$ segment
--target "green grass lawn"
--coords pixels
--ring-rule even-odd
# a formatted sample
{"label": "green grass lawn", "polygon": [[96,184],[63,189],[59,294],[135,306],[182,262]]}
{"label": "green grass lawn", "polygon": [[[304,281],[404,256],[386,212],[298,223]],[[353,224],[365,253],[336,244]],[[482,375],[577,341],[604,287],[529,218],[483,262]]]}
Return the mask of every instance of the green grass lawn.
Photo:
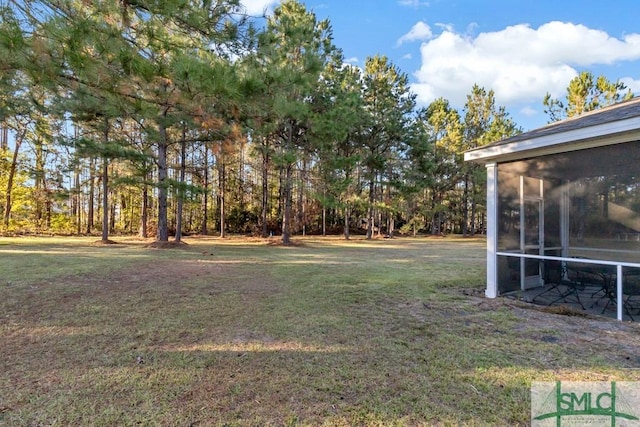
{"label": "green grass lawn", "polygon": [[423,425],[528,425],[530,417],[530,386],[532,381],[575,380],[640,380],[640,330],[636,325],[608,320],[564,316],[537,310],[506,299],[483,299],[485,272],[484,242],[479,239],[441,239],[413,238],[344,241],[336,238],[305,238],[290,248],[248,239],[189,238],[184,248],[156,249],[145,247],[145,242],[123,238],[115,245],[96,245],[91,238],[0,238],[0,425],[172,425],[252,425],[404,426]]}

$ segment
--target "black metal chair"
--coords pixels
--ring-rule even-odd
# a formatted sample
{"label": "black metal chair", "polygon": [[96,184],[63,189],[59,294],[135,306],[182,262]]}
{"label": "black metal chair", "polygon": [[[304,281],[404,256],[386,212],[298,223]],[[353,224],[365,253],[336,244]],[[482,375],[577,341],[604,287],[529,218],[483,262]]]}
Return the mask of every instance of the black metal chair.
{"label": "black metal chair", "polygon": [[640,314],[640,269],[634,268],[628,270],[625,272],[623,286],[623,290],[624,308],[625,312],[633,322],[635,320],[631,312],[633,311],[636,315]]}
{"label": "black metal chair", "polygon": [[605,299],[606,303],[603,308],[601,313],[605,313],[608,307],[616,304],[616,270],[614,266],[589,263],[569,263],[569,274],[573,281],[580,283],[584,290],[589,289],[591,299],[595,299],[590,308],[597,306],[599,301]]}
{"label": "black metal chair", "polygon": [[577,304],[584,310],[586,310],[580,298],[580,294],[585,288],[584,282],[580,281],[578,276],[569,274],[566,263],[556,260],[542,260],[543,279],[545,284],[550,286],[534,297],[531,302],[533,302],[540,297],[550,298],[551,300],[547,302],[547,305],[552,305],[560,302]]}

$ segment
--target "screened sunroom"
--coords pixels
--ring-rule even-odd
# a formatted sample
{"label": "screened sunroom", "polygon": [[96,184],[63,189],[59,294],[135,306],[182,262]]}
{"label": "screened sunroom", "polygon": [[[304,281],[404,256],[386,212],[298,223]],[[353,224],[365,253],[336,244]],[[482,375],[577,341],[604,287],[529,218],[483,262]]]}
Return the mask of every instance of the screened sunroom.
{"label": "screened sunroom", "polygon": [[640,97],[635,99],[560,122],[467,152],[464,160],[485,163],[487,170],[487,297],[510,294],[541,304],[568,304],[574,307],[626,320],[640,320]]}

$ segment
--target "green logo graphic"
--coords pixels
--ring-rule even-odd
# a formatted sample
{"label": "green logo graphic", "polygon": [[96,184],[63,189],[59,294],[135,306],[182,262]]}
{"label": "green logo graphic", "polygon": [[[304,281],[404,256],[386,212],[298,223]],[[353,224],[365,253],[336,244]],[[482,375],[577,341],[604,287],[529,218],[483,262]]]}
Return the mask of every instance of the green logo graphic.
{"label": "green logo graphic", "polygon": [[583,382],[574,382],[564,383],[558,381],[554,383],[533,383],[531,392],[532,414],[532,426],[549,426],[554,424],[558,427],[562,426],[593,425],[610,426],[623,425],[628,426],[635,425],[640,426],[640,396],[639,392],[640,388],[638,383],[595,382],[591,383]]}

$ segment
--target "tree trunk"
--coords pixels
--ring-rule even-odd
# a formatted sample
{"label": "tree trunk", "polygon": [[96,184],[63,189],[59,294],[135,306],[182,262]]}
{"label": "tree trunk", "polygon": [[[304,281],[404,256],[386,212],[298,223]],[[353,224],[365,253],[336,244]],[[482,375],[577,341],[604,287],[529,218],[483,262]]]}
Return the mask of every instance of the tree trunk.
{"label": "tree trunk", "polygon": [[94,162],[95,162],[94,158],[92,157],[89,162],[89,183],[88,204],[87,223],[86,234],[90,235],[94,226],[94,216],[95,214],[94,209],[95,193],[95,189],[94,185],[95,183],[95,179],[94,170],[95,166]]}
{"label": "tree trunk", "polygon": [[47,195],[46,204],[46,229],[50,229],[51,228],[52,210],[52,206],[53,204],[50,197],[49,198],[49,194],[48,189],[45,194]]}
{"label": "tree trunk", "polygon": [[[116,203],[112,200],[117,200],[117,197],[114,197],[114,194],[112,190],[110,193],[110,198],[112,201],[109,211],[110,212],[109,225],[109,234],[113,234],[115,231],[115,225],[117,221],[116,210]],[[122,213],[125,206],[120,205],[120,213],[121,211],[120,217],[122,217],[123,213]]]}
{"label": "tree trunk", "polygon": [[8,127],[3,123],[0,127],[0,149],[6,150],[8,147]]}
{"label": "tree trunk", "polygon": [[203,184],[204,190],[202,196],[202,201],[201,208],[202,212],[201,235],[207,235],[208,233],[207,223],[208,213],[208,203],[209,181],[208,147],[205,142],[204,147],[204,170],[203,177],[204,181]]}
{"label": "tree trunk", "polygon": [[306,178],[307,180],[306,171],[307,165],[306,156],[303,156],[302,167],[300,173],[300,189],[298,193],[298,198],[297,202],[298,206],[297,213],[297,217],[298,229],[302,231],[302,236],[306,235],[305,208],[304,192],[305,188]]}
{"label": "tree trunk", "polygon": [[[102,194],[102,241],[104,242],[108,241],[109,233],[109,220],[108,197],[108,170],[109,162],[107,158],[103,156],[102,185]],[[108,119],[105,118],[105,127],[103,131],[103,143],[107,146],[109,139],[109,124]]]}
{"label": "tree trunk", "polygon": [[367,220],[367,226],[366,239],[371,240],[373,236],[374,224],[374,212],[375,190],[375,184],[372,178],[369,183],[369,196],[368,198],[369,204],[367,212],[368,217]]}
{"label": "tree trunk", "polygon": [[238,170],[237,189],[239,208],[240,211],[245,211],[246,207],[245,170],[245,144],[241,141],[238,148],[239,152],[238,158]]}
{"label": "tree trunk", "polygon": [[268,148],[265,143],[264,150],[262,154],[262,210],[261,214],[262,228],[262,237],[265,238],[269,235],[268,230],[268,190],[268,182],[269,160]]}
{"label": "tree trunk", "polygon": [[168,139],[167,130],[164,121],[167,115],[167,110],[165,110],[161,118],[159,125],[158,157],[157,161],[158,171],[158,209],[157,240],[161,242],[168,242],[168,222],[167,201],[168,197],[167,184],[167,161]]}
{"label": "tree trunk", "polygon": [[[17,168],[17,163],[19,150],[25,135],[26,131],[23,131],[15,140],[15,146],[12,158],[7,184],[5,204],[4,219],[4,223],[5,227],[9,227],[9,223],[12,205],[12,201],[11,199],[13,186],[13,182]],[[2,130],[6,132],[6,128]]]}
{"label": "tree trunk", "polygon": [[180,243],[182,235],[183,211],[185,192],[184,187],[185,181],[186,159],[186,130],[183,128],[181,144],[180,163],[180,173],[179,178],[180,186],[177,193],[178,197],[177,203],[176,224],[175,241]]}
{"label": "tree trunk", "polygon": [[75,199],[74,213],[76,217],[76,233],[78,236],[81,234],[82,220],[82,216],[80,188],[80,173],[79,166],[77,165],[74,172],[74,186],[75,190],[74,201]]}
{"label": "tree trunk", "polygon": [[282,241],[284,245],[291,245],[290,235],[291,237],[291,219],[292,197],[291,185],[293,164],[287,164],[285,168],[285,173],[283,187],[283,198],[284,208],[282,237]]}
{"label": "tree trunk", "polygon": [[464,183],[462,203],[462,213],[463,215],[461,227],[463,236],[466,237],[468,233],[468,223],[469,211],[468,207],[469,181],[469,175],[467,172],[464,177]]}
{"label": "tree trunk", "polygon": [[225,237],[225,230],[226,226],[225,221],[225,217],[226,213],[225,208],[225,197],[226,175],[226,166],[223,159],[221,154],[219,158],[219,202],[220,224],[220,237],[223,238]]}
{"label": "tree trunk", "polygon": [[43,195],[44,191],[43,187],[44,177],[44,165],[42,144],[36,141],[35,148],[35,193],[36,195],[35,218],[38,229],[42,226],[43,212],[43,203],[44,197]]}
{"label": "tree trunk", "polygon": [[322,211],[322,235],[325,236],[326,236],[326,207],[323,206]]}
{"label": "tree trunk", "polygon": [[[350,207],[348,202],[345,202],[344,211],[344,215],[343,232],[345,240],[350,240]],[[351,178],[351,171],[345,171],[346,182],[350,182]],[[348,200],[351,192],[349,187],[347,187],[345,196],[345,200]]]}
{"label": "tree trunk", "polygon": [[140,231],[139,233],[141,238],[147,238],[148,236],[147,232],[148,228],[148,186],[146,182],[146,173],[145,175],[145,181],[143,185],[142,194],[141,220],[140,227]]}
{"label": "tree trunk", "polygon": [[103,164],[102,169],[102,236],[101,238],[104,243],[108,240],[109,232],[109,220],[108,197],[108,161],[107,157],[102,159]]}
{"label": "tree trunk", "polygon": [[279,188],[278,189],[278,204],[276,212],[276,217],[281,220],[284,216],[284,194],[285,188],[284,190],[285,185],[284,183],[285,167],[279,166],[278,179]]}
{"label": "tree trunk", "polygon": [[441,224],[442,222],[441,217],[441,213],[439,209],[441,199],[439,194],[434,190],[432,198],[432,209],[431,232],[432,235],[441,235]]}
{"label": "tree trunk", "polygon": [[344,236],[345,240],[349,240],[350,238],[350,229],[349,225],[350,219],[350,210],[348,205],[345,206],[344,215]]}
{"label": "tree trunk", "polygon": [[129,234],[133,234],[133,225],[135,216],[134,201],[135,199],[133,194],[129,192],[129,197],[128,201],[129,205],[129,210],[128,231]]}
{"label": "tree trunk", "polygon": [[471,202],[470,224],[471,225],[470,230],[470,234],[472,237],[475,236],[476,230],[476,223],[477,207],[475,193],[475,183],[473,189],[473,194]]}

